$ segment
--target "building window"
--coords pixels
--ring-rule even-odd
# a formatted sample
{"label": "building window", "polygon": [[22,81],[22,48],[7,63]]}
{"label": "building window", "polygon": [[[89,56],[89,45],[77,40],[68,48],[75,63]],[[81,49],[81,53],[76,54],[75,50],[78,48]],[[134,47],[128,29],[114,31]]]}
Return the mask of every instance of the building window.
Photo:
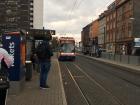
{"label": "building window", "polygon": [[30,10],[33,10],[33,8],[30,8]]}
{"label": "building window", "polygon": [[112,13],[110,16],[110,20],[112,20]]}
{"label": "building window", "polygon": [[33,3],[32,2],[29,4],[33,6]]}
{"label": "building window", "polygon": [[112,23],[110,23],[110,29],[112,29]]}
{"label": "building window", "polygon": [[114,19],[116,17],[116,13],[114,13],[113,15]]}
{"label": "building window", "polygon": [[132,8],[132,1],[130,0],[129,2],[129,6],[131,10]]}
{"label": "building window", "polygon": [[30,20],[33,20],[33,18],[30,18]]}
{"label": "building window", "polygon": [[122,8],[122,13],[126,12],[125,11],[125,4]]}
{"label": "building window", "polygon": [[107,32],[109,29],[109,25],[107,25]]}
{"label": "building window", "polygon": [[128,25],[128,37],[131,37],[132,33],[132,26],[130,22]]}
{"label": "building window", "polygon": [[107,23],[109,20],[109,15],[107,18]]}
{"label": "building window", "polygon": [[115,28],[115,24],[116,25],[114,21],[113,26],[113,28]]}

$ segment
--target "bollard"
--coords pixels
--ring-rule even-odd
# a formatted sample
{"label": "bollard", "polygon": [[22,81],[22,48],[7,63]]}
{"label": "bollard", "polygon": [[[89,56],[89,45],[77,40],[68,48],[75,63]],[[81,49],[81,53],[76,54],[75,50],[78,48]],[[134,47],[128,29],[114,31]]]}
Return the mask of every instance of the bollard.
{"label": "bollard", "polygon": [[26,81],[30,81],[32,78],[32,62],[30,61],[26,61],[26,66],[25,79]]}

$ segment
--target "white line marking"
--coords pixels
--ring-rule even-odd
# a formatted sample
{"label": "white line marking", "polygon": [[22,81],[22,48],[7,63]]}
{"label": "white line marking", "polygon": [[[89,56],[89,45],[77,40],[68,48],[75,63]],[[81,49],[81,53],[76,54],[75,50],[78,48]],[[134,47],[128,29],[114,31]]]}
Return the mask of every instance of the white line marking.
{"label": "white line marking", "polygon": [[63,104],[63,105],[67,105],[66,96],[65,91],[64,93],[64,88],[62,78],[60,67],[60,65],[57,59],[58,70],[59,69],[60,80],[62,92]]}
{"label": "white line marking", "polygon": [[76,65],[74,66],[80,70],[78,71],[80,71],[84,74],[92,81],[98,86],[106,92],[111,95],[113,99],[117,101],[120,105],[125,105],[121,103],[119,99],[110,92],[107,90],[95,80],[91,77],[78,66],[79,65],[74,64],[72,65]]}
{"label": "white line marking", "polygon": [[87,99],[81,89],[76,81],[72,75],[72,74],[69,69],[66,65],[65,63],[65,65],[71,77],[75,84],[78,88],[83,97],[88,105],[90,105]]}

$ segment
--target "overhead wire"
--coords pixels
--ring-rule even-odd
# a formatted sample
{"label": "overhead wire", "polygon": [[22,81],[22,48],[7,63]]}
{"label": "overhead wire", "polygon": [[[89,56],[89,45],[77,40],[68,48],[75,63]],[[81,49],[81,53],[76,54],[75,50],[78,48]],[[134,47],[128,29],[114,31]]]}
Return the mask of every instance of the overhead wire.
{"label": "overhead wire", "polygon": [[[70,19],[76,6],[78,2],[78,0],[75,0],[72,7],[68,13],[67,16],[68,14],[67,18],[68,16],[68,21]],[[63,32],[67,31],[66,30],[66,27],[65,26]]]}
{"label": "overhead wire", "polygon": [[[85,0],[75,0],[72,7],[68,13],[67,15],[69,16],[67,16],[69,20],[70,19],[75,9],[76,10],[77,9],[78,11],[78,9]],[[101,13],[101,10],[105,9],[105,7],[106,7],[112,2],[109,0],[105,3],[107,5],[105,5],[101,8],[99,10]],[[63,31],[65,34],[66,28],[65,26]],[[100,2],[98,2],[98,4],[102,3],[102,1]]]}
{"label": "overhead wire", "polygon": [[[99,11],[101,12],[103,9],[107,8],[107,5],[108,7],[110,3],[112,3],[110,0],[105,3],[106,5],[105,4],[102,8],[101,7]],[[104,9],[104,11],[105,11],[105,10]]]}
{"label": "overhead wire", "polygon": [[83,2],[85,0],[81,0],[77,6],[77,10]]}

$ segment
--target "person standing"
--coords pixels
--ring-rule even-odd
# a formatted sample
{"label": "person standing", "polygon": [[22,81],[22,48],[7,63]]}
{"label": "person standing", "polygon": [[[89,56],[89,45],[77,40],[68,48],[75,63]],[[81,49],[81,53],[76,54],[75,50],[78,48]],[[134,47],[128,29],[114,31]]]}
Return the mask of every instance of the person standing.
{"label": "person standing", "polygon": [[10,56],[6,50],[2,48],[0,48],[0,82],[1,80],[0,87],[0,105],[5,105],[6,96],[7,92],[7,88],[3,87],[3,83],[2,85],[3,81],[9,82],[7,80],[8,76],[7,69],[11,67],[10,66],[13,64],[13,60],[12,56]]}
{"label": "person standing", "polygon": [[44,41],[40,44],[39,44],[36,50],[36,52],[39,62],[41,71],[40,72],[40,88],[44,89],[49,88],[48,84],[47,83],[48,74],[50,70],[51,64],[51,58],[53,55],[53,53],[50,46],[48,41]]}

